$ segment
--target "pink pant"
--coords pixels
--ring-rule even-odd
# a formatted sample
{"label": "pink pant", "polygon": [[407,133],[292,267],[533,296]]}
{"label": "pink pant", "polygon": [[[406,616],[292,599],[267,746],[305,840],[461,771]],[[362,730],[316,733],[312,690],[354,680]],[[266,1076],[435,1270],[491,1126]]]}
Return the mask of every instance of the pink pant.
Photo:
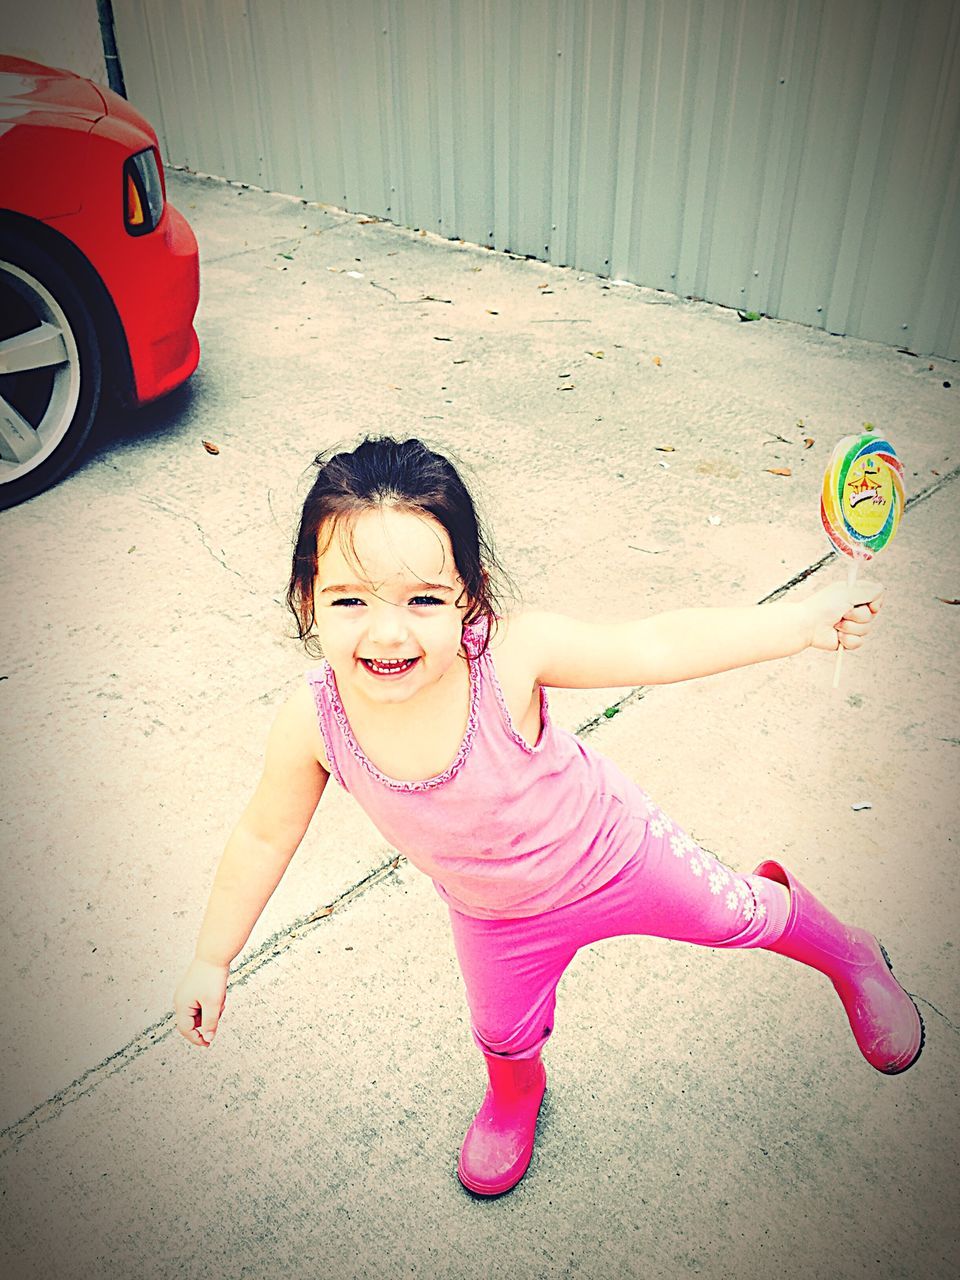
{"label": "pink pant", "polygon": [[578,949],[604,938],[635,934],[682,940],[713,947],[764,947],[777,940],[787,924],[788,902],[780,886],[760,876],[738,874],[716,862],[655,807],[643,844],[625,868],[606,885],[582,900],[530,918],[483,920],[450,910],[454,940],[471,1013],[474,1038],[483,1052],[529,1058],[540,1050],[553,1029],[557,983]]}

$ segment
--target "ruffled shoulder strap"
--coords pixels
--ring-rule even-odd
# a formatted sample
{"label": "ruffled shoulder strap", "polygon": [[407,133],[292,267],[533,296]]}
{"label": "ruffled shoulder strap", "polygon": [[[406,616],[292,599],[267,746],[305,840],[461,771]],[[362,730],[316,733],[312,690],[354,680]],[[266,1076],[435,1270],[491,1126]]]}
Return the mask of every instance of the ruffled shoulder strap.
{"label": "ruffled shoulder strap", "polygon": [[481,653],[489,635],[489,621],[486,617],[482,617],[475,622],[464,627],[462,635],[464,649],[470,659],[476,659]]}
{"label": "ruffled shoulder strap", "polygon": [[[336,781],[346,790],[346,784],[339,765],[335,739],[337,735],[334,727],[342,713],[332,671],[328,663],[324,661],[320,667],[311,670],[306,673],[306,678],[312,690],[318,723],[327,758]],[[339,727],[342,735],[344,727],[342,723]]]}

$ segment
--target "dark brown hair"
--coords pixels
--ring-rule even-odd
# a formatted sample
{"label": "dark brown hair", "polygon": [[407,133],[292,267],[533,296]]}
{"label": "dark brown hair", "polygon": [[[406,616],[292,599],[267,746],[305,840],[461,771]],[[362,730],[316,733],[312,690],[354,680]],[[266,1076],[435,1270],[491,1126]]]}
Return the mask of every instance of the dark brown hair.
{"label": "dark brown hair", "polygon": [[414,438],[401,442],[388,437],[368,437],[352,451],[318,455],[313,462],[318,472],[304,503],[285,601],[296,619],[297,633],[310,652],[316,652],[316,640],[311,635],[315,622],[313,590],[318,567],[318,540],[322,526],[336,522],[385,505],[433,517],[447,532],[467,599],[464,626],[486,617],[491,629],[499,613],[492,578],[501,574],[469,493],[453,463]]}

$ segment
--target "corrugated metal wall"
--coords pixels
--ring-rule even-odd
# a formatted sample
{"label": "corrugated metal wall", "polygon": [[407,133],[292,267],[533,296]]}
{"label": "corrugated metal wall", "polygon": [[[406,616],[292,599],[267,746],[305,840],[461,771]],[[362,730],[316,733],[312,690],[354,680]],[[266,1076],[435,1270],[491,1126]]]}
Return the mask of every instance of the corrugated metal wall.
{"label": "corrugated metal wall", "polygon": [[3,3],[0,15],[0,52],[67,69],[106,86],[108,82],[96,0],[33,0],[28,4]]}
{"label": "corrugated metal wall", "polygon": [[129,95],[156,122],[171,162],[491,246],[927,353],[960,358],[960,4],[955,0],[313,0],[113,0],[119,48]]}

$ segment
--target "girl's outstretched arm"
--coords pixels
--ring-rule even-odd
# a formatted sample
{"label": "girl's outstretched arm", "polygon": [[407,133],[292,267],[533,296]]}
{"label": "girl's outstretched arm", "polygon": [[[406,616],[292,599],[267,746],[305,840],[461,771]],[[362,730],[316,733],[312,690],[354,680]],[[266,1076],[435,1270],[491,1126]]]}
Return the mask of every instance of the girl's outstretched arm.
{"label": "girl's outstretched arm", "polygon": [[304,685],[282,707],[269,734],[262,777],[228,841],[216,874],[193,960],[177,988],[174,999],[178,1031],[195,1046],[208,1047],[223,1009],[230,962],[238,955],[303,838],[329,777],[319,760],[318,733],[310,688]]}
{"label": "girl's outstretched arm", "polygon": [[529,613],[510,620],[507,643],[522,655],[538,683],[552,687],[595,688],[667,683],[690,679],[794,654],[811,647],[832,651],[840,647],[854,649],[861,645],[884,598],[881,586],[865,580],[851,588],[839,583],[820,590],[803,601],[744,607],[680,609],[629,622],[586,622],[551,613]]}

